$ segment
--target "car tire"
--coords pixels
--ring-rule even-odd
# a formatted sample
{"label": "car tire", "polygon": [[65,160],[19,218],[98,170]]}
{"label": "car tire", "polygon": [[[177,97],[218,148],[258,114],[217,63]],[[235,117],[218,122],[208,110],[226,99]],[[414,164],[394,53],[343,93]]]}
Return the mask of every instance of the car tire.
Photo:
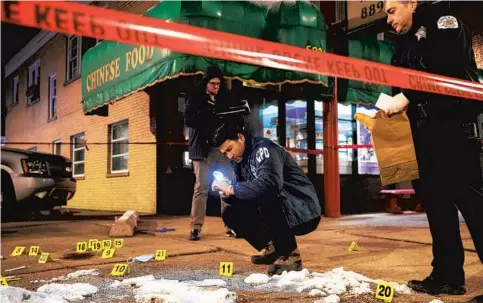
{"label": "car tire", "polygon": [[16,198],[12,180],[9,173],[3,170],[2,169],[1,176],[1,220],[3,221],[13,217]]}

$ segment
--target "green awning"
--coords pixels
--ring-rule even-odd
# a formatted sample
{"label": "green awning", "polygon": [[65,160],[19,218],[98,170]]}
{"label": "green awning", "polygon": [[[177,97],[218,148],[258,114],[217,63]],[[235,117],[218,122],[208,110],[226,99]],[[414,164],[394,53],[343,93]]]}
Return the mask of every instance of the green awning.
{"label": "green awning", "polygon": [[[371,39],[366,40],[348,40],[348,55],[352,57],[377,62],[390,65],[392,56],[394,52],[394,46],[388,42]],[[352,80],[347,80],[347,90],[345,95],[340,96],[340,101],[348,101],[356,104],[360,103],[364,104],[373,105],[376,103],[381,92],[392,96],[392,87],[388,86],[374,85]]]}
{"label": "green awning", "polygon": [[[202,73],[208,66],[214,65],[219,67],[228,78],[253,81],[263,84],[275,84],[309,82],[322,84],[319,89],[327,91],[327,77],[309,74],[269,69],[263,67],[172,52],[168,50],[136,46],[108,41],[104,41],[87,51],[82,59],[82,80],[83,108],[85,113],[89,113],[107,104],[158,82],[184,75],[193,75]],[[246,1],[163,1],[144,15],[206,28],[303,47],[310,47],[315,51],[326,51],[326,25],[322,15],[315,5],[303,1],[273,5],[268,12],[266,6]]]}
{"label": "green awning", "polygon": [[[328,51],[327,40],[327,28],[324,17],[317,7],[312,3],[304,1],[298,1],[294,2],[278,2],[272,5],[267,14],[267,26],[264,32],[263,39],[280,43],[308,49],[315,51],[324,52]],[[259,69],[260,77],[264,82],[281,83],[296,83],[307,82],[321,84],[327,87],[329,77],[320,75],[296,72],[286,70],[266,68]]]}
{"label": "green awning", "polygon": [[[88,113],[107,104],[158,82],[184,75],[192,75],[203,72],[206,67],[213,65],[220,67],[225,73],[227,77],[238,77],[242,79],[251,79],[253,73],[259,68],[254,66],[177,53],[164,49],[131,45],[108,41],[104,41],[87,51],[82,59],[82,94],[84,112]],[[147,12],[145,16],[164,19],[252,37],[259,38],[265,27],[266,8],[251,2],[240,1],[228,2],[199,1],[195,2],[187,1],[162,1],[155,7]],[[250,18],[250,24],[245,24],[242,18]]]}

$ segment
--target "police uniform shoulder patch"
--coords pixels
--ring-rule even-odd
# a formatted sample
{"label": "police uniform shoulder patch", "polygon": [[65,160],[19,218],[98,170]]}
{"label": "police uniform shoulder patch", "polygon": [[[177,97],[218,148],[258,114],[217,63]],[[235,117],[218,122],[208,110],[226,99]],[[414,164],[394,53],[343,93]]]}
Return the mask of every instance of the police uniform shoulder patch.
{"label": "police uniform shoulder patch", "polygon": [[447,15],[449,16],[444,16],[440,17],[437,23],[438,28],[441,29],[455,29],[459,27],[457,19],[453,16]]}
{"label": "police uniform shoulder patch", "polygon": [[267,148],[265,147],[260,147],[256,153],[256,159],[259,164],[262,160],[267,159],[270,157],[270,154]]}

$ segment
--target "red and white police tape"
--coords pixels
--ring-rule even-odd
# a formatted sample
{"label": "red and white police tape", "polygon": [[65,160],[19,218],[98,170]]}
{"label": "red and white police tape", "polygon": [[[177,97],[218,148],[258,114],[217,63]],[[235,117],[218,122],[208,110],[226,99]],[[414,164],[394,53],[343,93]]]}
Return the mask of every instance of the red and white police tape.
{"label": "red and white police tape", "polygon": [[1,21],[9,23],[68,34],[73,34],[137,45],[153,46],[177,52],[287,70],[332,76],[375,84],[398,87],[483,101],[483,85],[481,84],[443,76],[394,67],[384,64],[327,53],[311,51],[303,48],[192,26],[83,4],[60,1],[2,1],[2,12]]}
{"label": "red and white police tape", "polygon": [[[126,144],[133,145],[154,145],[177,146],[188,146],[188,142],[129,142]],[[316,155],[322,155],[325,151],[322,149],[317,149],[315,150],[311,149],[307,149],[288,147],[283,147],[288,151],[298,153],[302,153]],[[347,145],[338,145],[337,149],[352,149],[373,148],[373,145],[369,144],[349,144]],[[51,145],[54,143],[48,142],[17,142],[8,142],[8,144],[13,145]],[[91,145],[104,145],[113,144],[110,142],[89,142],[85,141],[84,143],[86,148]],[[70,142],[63,142],[59,144],[70,145],[75,144]]]}

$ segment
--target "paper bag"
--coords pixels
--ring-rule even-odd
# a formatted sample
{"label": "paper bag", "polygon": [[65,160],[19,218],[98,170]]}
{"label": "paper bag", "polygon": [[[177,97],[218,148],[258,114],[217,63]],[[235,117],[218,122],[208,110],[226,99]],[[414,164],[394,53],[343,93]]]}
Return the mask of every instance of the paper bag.
{"label": "paper bag", "polygon": [[372,134],[372,139],[378,163],[382,185],[394,184],[404,181],[414,180],[419,178],[419,173],[409,120],[405,113],[393,115],[389,117],[382,111],[378,111],[375,117],[368,116],[360,113],[355,114],[355,119],[361,122]]}

